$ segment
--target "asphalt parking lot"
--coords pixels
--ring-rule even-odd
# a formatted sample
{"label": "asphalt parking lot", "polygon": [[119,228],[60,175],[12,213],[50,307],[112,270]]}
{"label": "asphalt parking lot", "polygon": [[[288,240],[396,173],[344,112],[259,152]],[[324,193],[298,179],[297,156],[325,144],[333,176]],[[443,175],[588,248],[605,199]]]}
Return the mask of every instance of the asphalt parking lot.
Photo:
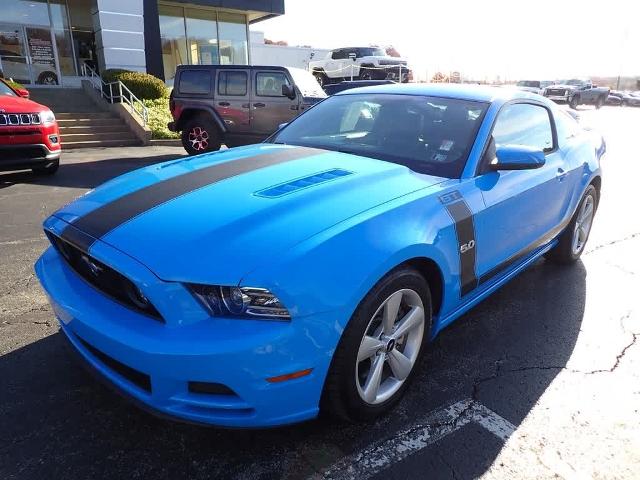
{"label": "asphalt parking lot", "polygon": [[256,431],[215,429],[179,424],[155,418],[117,396],[84,371],[69,352],[33,272],[33,263],[47,245],[40,223],[57,208],[112,177],[140,166],[182,155],[182,148],[158,147],[89,150],[66,153],[59,174],[49,179],[25,173],[0,173],[0,433],[0,479],[47,478],[239,478],[243,479],[302,478],[476,478],[502,479],[523,478],[640,478],[640,254],[640,218],[634,200],[640,175],[640,108],[580,107],[583,121],[601,130],[608,142],[601,203],[583,260],[571,267],[559,267],[540,261],[443,332],[431,346],[419,375],[398,407],[388,416],[371,424],[347,425],[321,420],[284,428]]}

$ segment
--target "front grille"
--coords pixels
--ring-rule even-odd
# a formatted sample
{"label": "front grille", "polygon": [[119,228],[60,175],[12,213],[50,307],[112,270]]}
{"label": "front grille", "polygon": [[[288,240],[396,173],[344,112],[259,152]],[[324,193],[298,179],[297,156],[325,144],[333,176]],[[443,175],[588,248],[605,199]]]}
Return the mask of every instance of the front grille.
{"label": "front grille", "polygon": [[565,90],[563,89],[547,89],[547,94],[549,95],[560,96],[564,96],[565,94]]}
{"label": "front grille", "polygon": [[160,314],[155,308],[142,294],[135,284],[118,272],[57,236],[45,231],[54,246],[74,271],[89,284],[96,289],[129,308],[164,323],[164,321]]}
{"label": "front grille", "polygon": [[0,114],[0,126],[9,126],[32,125],[39,125],[41,121],[39,114],[23,113],[13,113],[11,114]]}
{"label": "front grille", "polygon": [[104,365],[116,373],[146,392],[151,393],[151,381],[150,376],[124,364],[116,360],[94,347],[79,337],[76,337],[85,348]]}
{"label": "front grille", "polygon": [[0,163],[1,165],[3,160],[34,160],[46,158],[46,152],[44,148],[39,146],[25,147],[3,147],[0,150]]}

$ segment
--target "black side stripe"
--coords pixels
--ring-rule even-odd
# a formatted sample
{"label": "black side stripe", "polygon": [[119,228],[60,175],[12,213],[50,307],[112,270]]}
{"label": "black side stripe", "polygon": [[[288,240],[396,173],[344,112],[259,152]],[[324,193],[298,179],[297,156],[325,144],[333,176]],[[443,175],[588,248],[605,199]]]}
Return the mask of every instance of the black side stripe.
{"label": "black side stripe", "polygon": [[466,202],[458,191],[453,191],[439,197],[442,204],[444,204],[454,223],[458,245],[458,252],[460,267],[460,295],[463,296],[475,289],[478,285],[475,268],[476,264],[476,250],[475,229],[473,215],[469,207]]}
{"label": "black side stripe", "polygon": [[183,195],[223,180],[259,169],[323,153],[323,150],[303,147],[280,149],[276,151],[214,165],[171,178],[130,193],[98,208],[75,221],[62,232],[61,237],[75,246],[87,252],[95,241],[122,224],[151,209]]}

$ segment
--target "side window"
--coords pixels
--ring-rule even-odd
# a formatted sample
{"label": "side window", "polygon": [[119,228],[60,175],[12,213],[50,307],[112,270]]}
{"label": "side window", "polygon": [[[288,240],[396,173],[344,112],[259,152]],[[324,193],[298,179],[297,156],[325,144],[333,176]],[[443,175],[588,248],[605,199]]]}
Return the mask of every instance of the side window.
{"label": "side window", "polygon": [[256,75],[256,93],[258,96],[279,97],[283,96],[282,93],[282,85],[289,85],[290,83],[284,73],[280,72],[258,72]]}
{"label": "side window", "polygon": [[530,104],[512,104],[504,107],[499,114],[493,130],[493,136],[496,146],[503,145],[522,145],[541,149],[544,151],[549,151],[553,149],[553,138],[551,125],[548,110],[541,106]]}
{"label": "side window", "polygon": [[246,96],[247,92],[248,74],[244,71],[235,71],[228,70],[224,71],[220,71],[218,77],[218,94],[225,96]]}
{"label": "side window", "polygon": [[576,136],[580,132],[580,127],[576,120],[568,114],[560,109],[555,112],[555,121],[558,139],[558,142],[561,144],[571,138]]}
{"label": "side window", "polygon": [[336,59],[342,59],[346,58],[345,50],[344,49],[340,49],[333,52],[331,58],[335,60]]}
{"label": "side window", "polygon": [[210,93],[211,76],[209,71],[201,70],[185,70],[180,74],[179,89],[180,93],[187,94],[205,95]]}

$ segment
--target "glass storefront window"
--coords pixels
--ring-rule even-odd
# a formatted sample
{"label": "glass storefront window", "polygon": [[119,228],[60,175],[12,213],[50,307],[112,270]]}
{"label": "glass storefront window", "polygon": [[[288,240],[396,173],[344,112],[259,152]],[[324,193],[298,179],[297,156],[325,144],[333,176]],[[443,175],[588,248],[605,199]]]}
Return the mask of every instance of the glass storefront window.
{"label": "glass storefront window", "polygon": [[247,35],[246,16],[242,14],[219,12],[218,17],[218,24],[220,48],[220,64],[248,64],[248,50]]}
{"label": "glass storefront window", "polygon": [[71,42],[71,37],[66,5],[66,0],[50,0],[49,4],[50,6],[52,25],[53,26],[60,70],[62,75],[76,75],[76,71]]}
{"label": "glass storefront window", "polygon": [[184,14],[184,9],[180,7],[169,6],[160,4],[159,7],[159,18],[165,81],[169,81],[173,79],[175,75],[176,67],[181,64],[188,64],[189,60],[187,56],[186,38]]}
{"label": "glass storefront window", "polygon": [[202,65],[213,64],[248,64],[248,37],[246,19],[246,15],[201,8],[188,8],[160,3],[159,8],[163,58],[165,80],[170,83],[175,75],[176,67],[181,64],[198,64]]}
{"label": "glass storefront window", "polygon": [[188,41],[188,46],[191,64],[210,65],[219,63],[219,57],[217,31],[216,12],[207,10],[195,9],[186,9],[185,12]]}

